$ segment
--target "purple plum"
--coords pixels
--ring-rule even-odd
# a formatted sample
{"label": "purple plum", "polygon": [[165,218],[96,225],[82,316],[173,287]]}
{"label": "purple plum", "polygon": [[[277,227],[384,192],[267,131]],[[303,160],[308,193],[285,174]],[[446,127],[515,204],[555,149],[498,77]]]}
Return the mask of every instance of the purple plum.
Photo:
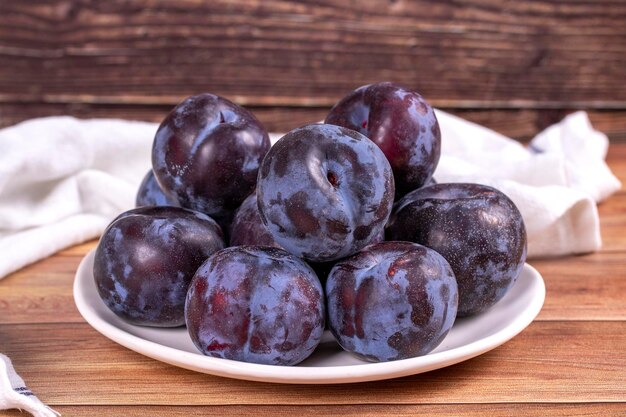
{"label": "purple plum", "polygon": [[489,308],[502,298],[511,287],[521,271],[526,258],[526,230],[521,214],[515,205],[506,195],[494,188],[485,185],[461,183],[441,183],[412,191],[397,203],[389,223],[387,234],[388,239],[412,241],[429,247],[440,253],[451,265],[459,285],[459,316],[466,316],[479,313]]}
{"label": "purple plum", "polygon": [[440,344],[454,323],[456,316],[458,299],[457,284],[451,268],[447,261],[435,251],[415,243],[390,241],[370,245],[355,255],[337,263],[331,271],[326,282],[326,291],[329,327],[340,345],[346,350],[368,361],[389,361],[409,358],[426,354]]}
{"label": "purple plum", "polygon": [[200,94],[186,99],[172,110],[160,125],[156,134],[152,151],[152,163],[155,176],[164,191],[177,196],[181,206],[206,213],[212,217],[228,217],[255,188],[259,166],[270,146],[269,136],[261,124],[251,112],[221,97],[210,94]]}
{"label": "purple plum", "polygon": [[393,175],[389,164],[382,152],[374,143],[358,132],[332,125],[315,124],[293,130],[280,139],[271,149],[264,160],[260,170],[257,191],[258,205],[262,220],[278,244],[293,254],[314,262],[332,261],[355,253],[380,235],[393,207],[394,188]]}
{"label": "purple plum", "polygon": [[193,278],[187,297],[185,314],[188,331],[196,347],[205,355],[248,362],[277,365],[294,365],[307,358],[320,342],[324,327],[324,307],[322,286],[314,273],[303,261],[281,249],[261,246],[236,246],[217,252],[200,267]]}
{"label": "purple plum", "polygon": [[433,174],[440,158],[441,142],[440,128],[433,109],[419,94],[400,85],[388,82],[380,82],[358,88],[339,101],[331,110],[326,118],[325,123],[341,126],[357,131],[370,139],[380,147],[392,166],[394,174],[397,195],[401,196],[424,185]]}
{"label": "purple plum", "polygon": [[196,270],[210,255],[224,247],[221,230],[213,220],[204,214],[176,207],[160,206],[146,206],[122,213],[109,225],[103,234],[96,250],[93,273],[98,293],[108,308],[121,318],[133,324],[161,327],[174,327],[184,325],[184,303],[189,284]]}

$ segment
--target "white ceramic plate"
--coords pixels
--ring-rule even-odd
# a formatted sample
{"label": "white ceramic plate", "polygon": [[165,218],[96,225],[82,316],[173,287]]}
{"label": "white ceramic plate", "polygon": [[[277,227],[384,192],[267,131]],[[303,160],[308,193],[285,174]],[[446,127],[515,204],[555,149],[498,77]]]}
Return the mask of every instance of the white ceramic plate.
{"label": "white ceramic plate", "polygon": [[95,251],[90,251],[82,261],[77,271],[74,284],[74,298],[78,309],[87,322],[106,337],[130,349],[147,356],[176,366],[204,373],[239,379],[281,383],[320,384],[360,382],[393,378],[425,372],[461,362],[491,350],[511,339],[531,323],[540,311],[545,297],[545,287],[541,275],[529,265],[525,265],[519,278],[503,299],[485,313],[469,318],[459,319],[441,344],[433,351],[425,356],[383,363],[367,363],[342,350],[329,332],[325,332],[323,340],[312,356],[299,365],[291,367],[253,364],[203,356],[194,346],[185,328],[163,329],[137,326],[126,323],[109,310],[100,299],[94,282],[92,270]]}

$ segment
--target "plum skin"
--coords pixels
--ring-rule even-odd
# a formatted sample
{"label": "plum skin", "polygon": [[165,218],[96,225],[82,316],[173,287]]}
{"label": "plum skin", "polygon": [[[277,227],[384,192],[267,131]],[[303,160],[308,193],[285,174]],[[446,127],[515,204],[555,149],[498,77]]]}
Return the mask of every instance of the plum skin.
{"label": "plum skin", "polygon": [[149,206],[170,206],[179,207],[180,205],[175,196],[167,194],[161,188],[157,181],[153,171],[151,169],[144,177],[138,189],[136,197],[136,207]]}
{"label": "plum skin", "polygon": [[324,304],[322,287],[314,273],[303,261],[281,249],[261,246],[238,246],[225,249],[214,254],[197,271],[190,286],[185,307],[185,314],[188,331],[196,347],[205,355],[247,362],[276,365],[294,365],[307,358],[319,344],[324,328]]}
{"label": "plum skin", "polygon": [[387,228],[387,238],[391,239],[412,241],[429,247],[440,253],[451,265],[457,279],[459,290],[458,316],[468,316],[485,311],[501,299],[512,286],[520,273],[526,260],[527,242],[526,231],[522,217],[516,206],[506,195],[494,188],[485,185],[464,183],[446,184],[441,183],[412,191],[397,203]]}
{"label": "plum skin", "polygon": [[221,229],[212,219],[204,214],[181,208],[162,206],[148,206],[131,210],[121,214],[105,230],[96,249],[93,272],[98,294],[109,309],[124,320],[133,324],[158,327],[176,327],[184,324],[184,303],[189,284],[196,270],[210,255],[224,247]]}
{"label": "plum skin", "polygon": [[[316,274],[322,285],[324,287],[328,276],[330,272],[337,262],[339,262],[343,259],[336,260],[327,262],[307,262]],[[373,238],[370,244],[378,243],[384,241],[385,235],[385,231],[382,229],[381,233]]]}
{"label": "plum skin", "polygon": [[236,211],[233,218],[230,230],[230,246],[254,245],[263,246],[281,247],[274,239],[272,235],[262,221],[258,208],[256,192],[254,192],[244,200],[240,207]]}
{"label": "plum skin", "polygon": [[353,254],[371,242],[383,230],[393,205],[394,189],[393,175],[389,163],[376,145],[358,132],[337,126],[317,124],[305,126],[294,130],[282,137],[269,151],[261,166],[257,188],[258,207],[263,222],[278,244],[295,255],[314,262],[332,261]]}
{"label": "plum skin", "polygon": [[152,165],[157,181],[166,193],[175,195],[182,206],[205,213],[213,217],[228,217],[255,188],[259,165],[270,147],[269,136],[261,124],[252,113],[224,98],[211,94],[201,94],[189,97],[174,108],[166,117],[158,128],[153,144],[152,155]]}
{"label": "plum skin", "polygon": [[439,161],[441,150],[441,135],[439,125],[432,107],[418,94],[398,84],[387,82],[382,82],[360,87],[345,96],[332,108],[326,118],[324,123],[342,126],[360,132],[379,146],[391,164],[394,173],[397,196],[401,196],[426,184],[434,172]]}
{"label": "plum skin", "polygon": [[457,286],[453,271],[447,261],[435,251],[418,244],[407,242],[388,241],[370,245],[357,254],[337,263],[328,276],[326,291],[329,327],[340,345],[346,350],[368,361],[391,361],[424,355],[440,344],[454,323],[456,317],[458,298]]}

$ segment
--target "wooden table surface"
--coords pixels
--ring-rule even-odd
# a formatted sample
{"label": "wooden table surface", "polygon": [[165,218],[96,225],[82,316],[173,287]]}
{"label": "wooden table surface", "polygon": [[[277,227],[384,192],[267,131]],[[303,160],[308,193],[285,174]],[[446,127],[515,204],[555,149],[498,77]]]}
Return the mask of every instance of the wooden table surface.
{"label": "wooden table surface", "polygon": [[0,127],[35,117],[62,114],[83,117],[117,117],[158,122],[176,104],[186,96],[204,91],[222,95],[250,108],[271,131],[286,131],[323,117],[337,100],[358,86],[384,80],[398,81],[420,92],[433,105],[489,127],[511,137],[527,139],[573,110],[586,109],[594,126],[614,138],[626,141],[626,2],[618,0],[552,0],[512,1],[508,0],[422,1],[323,0],[319,1],[249,0],[204,1],[190,0],[117,0],[97,1],[75,0],[0,1]]}
{"label": "wooden table surface", "polygon": [[[101,335],[83,320],[74,305],[72,287],[75,271],[82,257],[97,242],[91,242],[68,249],[13,274],[0,282],[0,350],[11,357],[17,370],[41,399],[67,416],[187,416],[192,415],[287,416],[302,415],[381,416],[388,415],[525,416],[626,415],[626,192],[621,190],[599,206],[604,244],[603,250],[593,254],[531,261],[544,277],[547,289],[546,303],[537,319],[519,335],[501,347],[469,361],[428,373],[378,382],[341,385],[282,385],[232,380],[185,370],[150,359],[120,346]],[[608,162],[618,177],[626,183],[626,143],[611,144]],[[4,416],[24,415],[16,411],[0,412]]]}

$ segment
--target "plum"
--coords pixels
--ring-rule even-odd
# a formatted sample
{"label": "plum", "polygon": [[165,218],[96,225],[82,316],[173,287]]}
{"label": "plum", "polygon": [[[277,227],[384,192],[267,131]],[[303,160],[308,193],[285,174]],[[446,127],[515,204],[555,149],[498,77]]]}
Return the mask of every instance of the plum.
{"label": "plum", "polygon": [[186,99],[170,112],[159,127],[154,140],[152,152],[152,163],[155,176],[164,191],[177,196],[181,206],[203,212],[213,217],[228,217],[255,188],[259,165],[270,147],[269,136],[261,124],[251,112],[221,97],[210,94],[200,94]]}
{"label": "plum", "polygon": [[136,198],[136,207],[147,206],[181,206],[174,195],[165,194],[165,193],[157,182],[153,172],[151,169],[143,179],[139,187]]}
{"label": "plum", "polygon": [[148,206],[131,210],[121,214],[109,225],[103,234],[96,250],[93,273],[98,293],[108,308],[121,318],[133,324],[160,327],[176,327],[184,324],[184,303],[189,284],[196,270],[210,255],[224,247],[221,229],[212,219],[204,214],[177,207],[157,206]]}
{"label": "plum", "polygon": [[455,274],[459,289],[458,316],[467,316],[484,311],[500,300],[514,283],[524,264],[526,257],[526,231],[522,217],[516,206],[506,195],[494,188],[485,185],[462,183],[441,183],[412,191],[397,203],[389,223],[387,234],[388,239],[412,241],[429,247],[440,253],[450,264]]}
{"label": "plum", "polygon": [[271,234],[263,223],[260,216],[257,201],[256,192],[247,197],[235,213],[231,226],[230,233],[230,246],[252,245],[269,246],[280,248],[280,245],[276,242]]}
{"label": "plum", "polygon": [[359,87],[339,101],[331,110],[325,119],[325,123],[342,126],[359,132],[368,137],[380,147],[392,166],[395,179],[396,193],[401,196],[424,185],[433,174],[440,158],[441,146],[441,136],[438,122],[431,106],[419,94],[399,85],[387,81]]}
{"label": "plum", "polygon": [[353,254],[371,242],[383,230],[393,205],[394,183],[390,165],[381,151],[376,145],[360,133],[341,127],[330,125],[316,124],[295,129],[284,136],[271,148],[261,166],[257,188],[258,205],[262,220],[278,244],[293,254],[314,262],[327,262]]}
{"label": "plum", "polygon": [[451,267],[443,257],[433,250],[415,243],[389,241],[370,245],[355,255],[337,263],[331,271],[326,282],[326,293],[329,327],[340,345],[346,350],[368,361],[389,361],[409,358],[426,354],[440,344],[452,326],[456,317],[458,297],[457,284]]}
{"label": "plum", "polygon": [[295,365],[309,356],[320,342],[324,327],[324,305],[322,288],[313,271],[300,259],[281,249],[261,246],[238,246],[225,249],[214,254],[196,272],[187,295],[185,314],[188,331],[196,347],[205,355],[248,362],[277,365]]}

